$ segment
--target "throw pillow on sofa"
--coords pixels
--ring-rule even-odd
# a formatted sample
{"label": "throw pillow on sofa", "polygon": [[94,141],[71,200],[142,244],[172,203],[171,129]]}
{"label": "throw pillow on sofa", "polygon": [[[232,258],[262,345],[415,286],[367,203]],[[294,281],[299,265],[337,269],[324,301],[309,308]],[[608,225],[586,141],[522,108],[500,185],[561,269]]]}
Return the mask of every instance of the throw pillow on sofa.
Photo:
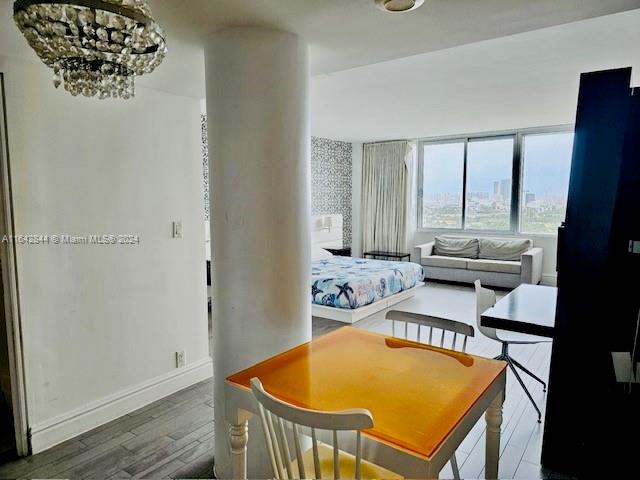
{"label": "throw pillow on sofa", "polygon": [[434,248],[434,255],[465,258],[478,258],[479,248],[479,243],[477,238],[465,238],[443,237],[439,236],[435,237]]}
{"label": "throw pillow on sofa", "polygon": [[479,241],[479,258],[484,259],[514,261],[520,261],[522,254],[529,250],[532,246],[531,240],[525,239],[516,239],[510,240],[502,239],[480,238]]}

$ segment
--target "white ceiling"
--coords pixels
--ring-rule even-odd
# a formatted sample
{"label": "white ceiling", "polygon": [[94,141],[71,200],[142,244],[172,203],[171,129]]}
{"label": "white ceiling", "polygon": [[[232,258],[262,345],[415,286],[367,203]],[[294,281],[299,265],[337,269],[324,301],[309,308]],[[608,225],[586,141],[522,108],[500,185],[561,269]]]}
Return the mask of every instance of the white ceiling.
{"label": "white ceiling", "polygon": [[314,135],[351,141],[364,141],[427,137],[569,123],[574,121],[580,73],[618,67],[634,66],[635,85],[640,85],[640,10],[627,12],[472,44],[312,78],[311,91],[312,131]]}
{"label": "white ceiling", "polygon": [[514,34],[632,9],[640,7],[639,0],[427,0],[424,6],[413,12],[397,15],[389,14],[376,9],[372,0],[150,0],[154,15],[167,33],[170,54],[157,72],[143,79],[140,83],[162,90],[203,98],[204,91],[203,47],[209,34],[224,27],[235,25],[257,25],[282,29],[299,34],[309,42],[312,74],[328,73]]}
{"label": "white ceiling", "polygon": [[[493,129],[495,125],[545,124],[552,120],[572,121],[579,72],[593,69],[638,63],[639,28],[638,11],[603,17],[608,14],[640,8],[640,0],[426,0],[424,7],[405,15],[390,15],[375,8],[371,0],[149,0],[155,17],[166,31],[170,53],[155,73],[136,79],[137,85],[195,98],[205,97],[203,48],[210,33],[231,25],[259,25],[289,30],[309,41],[312,72],[312,134],[354,141],[422,136]],[[38,60],[11,20],[12,0],[0,0],[0,53]],[[43,65],[43,74],[51,75]]]}

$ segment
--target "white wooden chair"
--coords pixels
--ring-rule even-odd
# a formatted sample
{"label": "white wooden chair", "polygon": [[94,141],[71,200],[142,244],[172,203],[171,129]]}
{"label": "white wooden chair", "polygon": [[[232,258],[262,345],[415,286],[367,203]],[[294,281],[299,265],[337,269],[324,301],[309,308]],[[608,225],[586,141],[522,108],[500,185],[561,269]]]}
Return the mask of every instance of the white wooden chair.
{"label": "white wooden chair", "polygon": [[[366,461],[362,460],[362,447],[361,430],[373,427],[373,419],[369,410],[359,409],[331,412],[311,410],[294,406],[276,398],[267,392],[258,378],[252,378],[251,389],[258,402],[262,425],[274,475],[277,480],[304,479],[308,478],[321,479],[353,478],[358,479],[402,479],[400,475]],[[356,456],[352,455],[339,449],[338,432],[353,431],[356,438]],[[327,430],[333,432],[333,445],[329,446],[317,440],[317,430]],[[302,453],[301,428],[310,429],[312,447]],[[286,430],[291,427],[294,448],[291,450]],[[290,455],[293,449],[296,458]]]}
{"label": "white wooden chair", "polygon": [[[475,337],[474,327],[465,323],[448,319],[422,314],[395,310],[387,311],[386,318],[392,321],[392,335],[396,337],[396,322],[404,323],[404,333],[401,329],[401,337],[406,339],[450,349],[465,352],[468,337]],[[411,323],[417,326],[415,339],[410,337],[408,327]],[[422,327],[428,330],[428,340],[425,342],[422,338]],[[456,342],[459,338],[461,344],[461,348],[457,348]],[[447,332],[451,333],[449,341],[447,338]],[[439,335],[437,330],[441,330]],[[436,331],[434,336],[434,328]]]}
{"label": "white wooden chair", "polygon": [[[465,352],[467,344],[468,337],[475,337],[474,327],[465,323],[448,319],[417,313],[392,310],[387,312],[386,319],[392,320],[392,335],[396,337],[396,322],[404,323],[404,329],[400,327],[401,337],[410,340],[414,340],[419,343],[424,343],[454,350]],[[450,460],[453,473],[454,479],[459,480],[460,477],[457,459],[454,452]],[[409,328],[410,323],[417,326],[415,338],[409,338]],[[425,342],[422,337],[422,328],[428,329],[428,340]],[[457,341],[460,337],[461,348],[457,350]],[[442,331],[438,335],[438,330]],[[448,331],[451,335],[446,335]],[[436,331],[434,336],[434,328]]]}
{"label": "white wooden chair", "polygon": [[509,355],[509,344],[530,344],[547,343],[551,340],[533,338],[529,339],[509,339],[499,336],[495,328],[487,327],[481,325],[481,315],[489,308],[495,305],[496,301],[496,296],[495,291],[482,287],[480,279],[474,282],[476,294],[476,319],[478,328],[483,335],[502,344],[502,350],[501,354],[493,358],[506,362],[537,412],[538,416],[538,423],[541,423],[541,412],[524,383],[516,368],[520,369],[542,385],[544,393],[546,390],[546,383],[530,371]]}

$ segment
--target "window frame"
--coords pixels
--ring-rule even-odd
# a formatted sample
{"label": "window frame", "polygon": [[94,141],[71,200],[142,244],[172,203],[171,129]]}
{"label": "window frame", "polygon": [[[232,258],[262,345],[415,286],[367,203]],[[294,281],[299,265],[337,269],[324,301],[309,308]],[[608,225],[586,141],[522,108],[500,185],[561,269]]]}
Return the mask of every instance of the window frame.
{"label": "window frame", "polygon": [[[417,139],[418,151],[417,180],[417,230],[427,232],[437,232],[463,234],[476,234],[503,235],[508,236],[521,234],[534,237],[556,237],[558,233],[530,233],[521,231],[521,211],[522,191],[524,168],[524,140],[527,135],[532,135],[566,133],[572,133],[576,130],[573,124],[559,125],[477,133],[423,138]],[[470,141],[478,141],[496,139],[501,138],[514,138],[512,173],[512,186],[510,212],[510,228],[506,230],[488,230],[466,229],[467,178],[468,170],[468,145]],[[464,143],[462,199],[462,215],[461,228],[433,227],[425,227],[422,223],[423,216],[424,174],[424,144]]]}
{"label": "window frame", "polygon": [[[418,230],[433,231],[437,230],[454,231],[464,231],[465,224],[466,174],[467,167],[466,163],[467,155],[467,141],[458,137],[456,138],[447,138],[440,141],[436,139],[432,141],[430,140],[418,140],[418,163],[417,170],[418,180],[417,191],[418,199],[417,208]],[[423,209],[424,205],[422,200],[424,192],[423,173],[424,175],[424,150],[423,146],[426,144],[447,144],[450,143],[464,143],[463,155],[462,198],[461,213],[462,217],[461,224],[461,228],[433,227],[423,227],[422,224]]]}
{"label": "window frame", "polygon": [[[476,137],[467,137],[467,145],[471,142],[477,142],[506,139],[512,139],[513,143],[511,180],[512,180],[510,200],[510,209],[509,228],[505,230],[465,229],[462,229],[467,232],[481,232],[504,233],[508,233],[513,232],[514,222],[513,209],[514,205],[516,182],[516,152],[518,149],[518,138],[516,134],[502,134],[500,135],[495,135]],[[468,178],[468,147],[465,151],[465,182]],[[464,201],[466,206],[466,185],[465,188],[465,196]],[[466,218],[462,225],[466,225]],[[466,207],[464,211],[466,215]]]}

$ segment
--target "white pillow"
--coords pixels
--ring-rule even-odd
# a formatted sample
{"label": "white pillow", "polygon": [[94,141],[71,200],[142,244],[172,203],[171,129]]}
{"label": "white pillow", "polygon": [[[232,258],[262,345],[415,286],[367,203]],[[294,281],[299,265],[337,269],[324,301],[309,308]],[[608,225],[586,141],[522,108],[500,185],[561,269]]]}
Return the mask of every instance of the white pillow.
{"label": "white pillow", "polygon": [[312,246],[312,261],[315,261],[329,258],[333,256],[333,254],[326,250],[316,246]]}

